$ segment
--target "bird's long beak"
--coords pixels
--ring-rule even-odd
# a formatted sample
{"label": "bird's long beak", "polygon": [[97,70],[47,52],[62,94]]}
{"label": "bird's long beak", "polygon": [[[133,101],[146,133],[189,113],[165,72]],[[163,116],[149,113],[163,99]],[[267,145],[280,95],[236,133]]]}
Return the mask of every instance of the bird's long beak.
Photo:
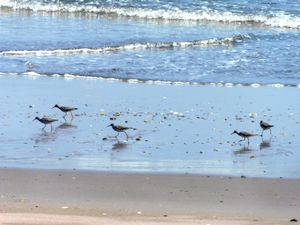
{"label": "bird's long beak", "polygon": [[32,120],[35,121],[37,119],[35,118]]}
{"label": "bird's long beak", "polygon": [[235,133],[236,132],[232,132],[231,135]]}
{"label": "bird's long beak", "polygon": [[53,106],[52,109],[56,107],[54,106]]}
{"label": "bird's long beak", "polygon": [[112,126],[110,125],[106,126],[108,127]]}

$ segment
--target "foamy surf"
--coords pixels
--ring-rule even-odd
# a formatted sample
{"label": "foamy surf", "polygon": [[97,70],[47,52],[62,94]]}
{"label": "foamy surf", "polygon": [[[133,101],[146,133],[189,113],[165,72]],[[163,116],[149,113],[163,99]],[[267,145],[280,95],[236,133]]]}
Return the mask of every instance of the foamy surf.
{"label": "foamy surf", "polygon": [[204,40],[200,40],[177,42],[172,42],[150,43],[136,43],[128,44],[120,46],[115,46],[99,48],[88,48],[66,49],[44,50],[26,50],[4,51],[0,52],[0,55],[5,56],[53,56],[83,54],[94,54],[110,52],[137,50],[150,49],[168,49],[177,48],[198,47],[221,46],[232,45],[241,42],[246,39],[251,37],[243,35],[237,35],[227,38],[215,38]]}
{"label": "foamy surf", "polygon": [[152,80],[157,83],[161,80],[176,82],[205,82],[226,83],[230,88],[230,83],[255,84],[299,84],[300,72],[299,67],[300,30],[288,29],[273,29],[273,27],[295,27],[299,25],[300,10],[299,3],[287,1],[278,1],[264,2],[257,0],[246,0],[241,2],[236,0],[204,1],[194,1],[190,0],[178,1],[164,0],[158,1],[144,0],[146,1],[124,0],[117,1],[105,0],[0,0],[1,21],[0,56],[0,71],[6,73],[21,73],[27,71],[49,74],[76,74],[80,76],[110,77],[124,79],[134,83],[138,79],[147,81]]}
{"label": "foamy surf", "polygon": [[126,17],[138,19],[152,20],[183,21],[208,22],[216,22],[232,24],[236,24],[250,26],[265,26],[281,28],[300,29],[300,17],[286,12],[270,12],[267,14],[247,14],[236,12],[224,11],[220,11],[208,8],[188,10],[180,9],[176,7],[170,7],[167,9],[156,9],[126,6],[122,7],[105,6],[98,4],[84,4],[80,1],[75,1],[71,4],[65,4],[60,2],[56,3],[52,3],[29,0],[25,1],[11,0],[2,0],[0,3],[0,7],[4,7],[13,10],[27,10],[37,12],[39,11],[52,13],[78,13],[82,15],[85,14],[94,14],[111,17]]}
{"label": "foamy surf", "polygon": [[62,74],[48,74],[29,71],[30,72],[18,73],[4,73],[0,72],[0,77],[11,76],[9,77],[16,76],[22,76],[27,77],[31,79],[36,79],[40,77],[46,77],[61,78],[67,80],[79,79],[82,80],[89,80],[109,82],[119,82],[131,84],[143,84],[156,85],[160,85],[189,86],[207,86],[218,87],[235,88],[233,87],[239,88],[244,87],[259,88],[263,87],[278,88],[283,88],[287,87],[300,88],[300,84],[287,84],[273,83],[269,84],[257,83],[244,83],[222,82],[206,82],[184,81],[180,81],[158,80],[145,80],[141,79],[123,78],[106,77],[98,76],[88,76],[76,74],[68,74],[70,73]]}

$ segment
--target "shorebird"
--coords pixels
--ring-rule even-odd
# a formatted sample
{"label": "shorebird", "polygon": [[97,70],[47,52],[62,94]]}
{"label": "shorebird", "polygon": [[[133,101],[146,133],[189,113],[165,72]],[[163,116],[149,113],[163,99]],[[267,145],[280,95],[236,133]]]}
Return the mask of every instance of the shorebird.
{"label": "shorebird", "polygon": [[34,117],[36,118],[32,121],[37,120],[45,125],[42,129],[43,129],[45,128],[47,124],[51,124],[51,130],[52,128],[52,123],[59,120],[48,117],[44,117],[40,118],[38,117]]}
{"label": "shorebird", "polygon": [[116,138],[119,134],[121,132],[125,133],[128,140],[128,133],[127,135],[126,130],[130,129],[134,129],[136,128],[127,127],[119,125],[114,125],[113,123],[109,125],[106,127],[110,127],[111,126],[113,130],[117,132],[117,135],[115,136]]}
{"label": "shorebird", "polygon": [[66,114],[63,116],[66,117],[68,112],[70,112],[73,119],[73,116],[72,111],[76,110],[79,108],[64,106],[60,106],[56,104],[56,105],[51,108],[54,109],[52,108],[57,108],[59,109]]}
{"label": "shorebird", "polygon": [[249,138],[255,136],[257,136],[257,134],[252,133],[245,131],[241,131],[239,132],[235,130],[232,134],[236,134],[243,138],[245,138],[241,140],[238,142],[243,141],[247,138],[249,144]]}
{"label": "shorebird", "polygon": [[275,126],[273,125],[272,125],[266,122],[262,121],[260,121],[260,126],[262,129],[262,131],[261,135],[262,137],[265,130],[270,130],[270,135],[272,135],[271,128]]}

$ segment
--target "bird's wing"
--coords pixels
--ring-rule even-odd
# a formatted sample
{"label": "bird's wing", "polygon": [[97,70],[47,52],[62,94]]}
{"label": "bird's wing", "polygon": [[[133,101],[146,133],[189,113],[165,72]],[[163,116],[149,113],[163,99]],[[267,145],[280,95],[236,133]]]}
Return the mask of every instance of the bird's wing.
{"label": "bird's wing", "polygon": [[66,106],[61,106],[62,109],[66,111],[76,110],[78,108]]}
{"label": "bird's wing", "polygon": [[245,131],[241,131],[240,133],[245,136],[257,136],[257,134]]}
{"label": "bird's wing", "polygon": [[43,117],[42,120],[52,122],[57,121],[59,120],[49,117]]}
{"label": "bird's wing", "polygon": [[117,129],[121,130],[125,130],[129,128],[121,125],[116,125]]}
{"label": "bird's wing", "polygon": [[272,127],[274,126],[266,122],[262,122],[262,125],[266,127]]}

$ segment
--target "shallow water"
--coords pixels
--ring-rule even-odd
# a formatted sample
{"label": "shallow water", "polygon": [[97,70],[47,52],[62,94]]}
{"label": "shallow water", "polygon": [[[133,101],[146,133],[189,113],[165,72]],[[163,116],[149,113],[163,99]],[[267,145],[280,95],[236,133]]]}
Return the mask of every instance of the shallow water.
{"label": "shallow water", "polygon": [[[250,87],[221,87],[178,85],[159,85],[112,82],[93,80],[67,79],[44,77],[29,78],[0,76],[0,82],[5,88],[0,89],[0,105],[1,109],[0,118],[0,163],[2,167],[38,168],[51,169],[72,169],[105,171],[179,173],[238,176],[299,178],[300,140],[299,142],[300,105],[286,99],[299,99],[299,89],[290,87],[277,88],[271,87],[254,88]],[[251,138],[248,144],[235,135],[230,135],[235,130],[245,130],[260,134],[261,130],[258,123],[261,119],[275,125],[271,136],[267,130],[264,135]],[[70,115],[63,119],[63,113],[51,107],[61,102],[80,108],[72,121]],[[53,131],[49,126],[42,130],[43,125],[33,120],[34,116],[48,115],[60,120],[53,124]],[[116,134],[108,125],[112,123],[130,126],[138,129],[128,131],[129,139],[122,133],[116,138]]]}
{"label": "shallow water", "polygon": [[300,2],[283,0],[279,1],[197,1],[135,1],[61,0],[1,0],[0,5],[0,72],[7,74],[24,74],[24,72],[32,71],[38,74],[55,75],[74,74],[72,75],[127,79],[177,81],[205,83],[214,82],[224,82],[248,84],[256,83],[261,84],[281,84],[298,85],[300,80],[300,33]]}

